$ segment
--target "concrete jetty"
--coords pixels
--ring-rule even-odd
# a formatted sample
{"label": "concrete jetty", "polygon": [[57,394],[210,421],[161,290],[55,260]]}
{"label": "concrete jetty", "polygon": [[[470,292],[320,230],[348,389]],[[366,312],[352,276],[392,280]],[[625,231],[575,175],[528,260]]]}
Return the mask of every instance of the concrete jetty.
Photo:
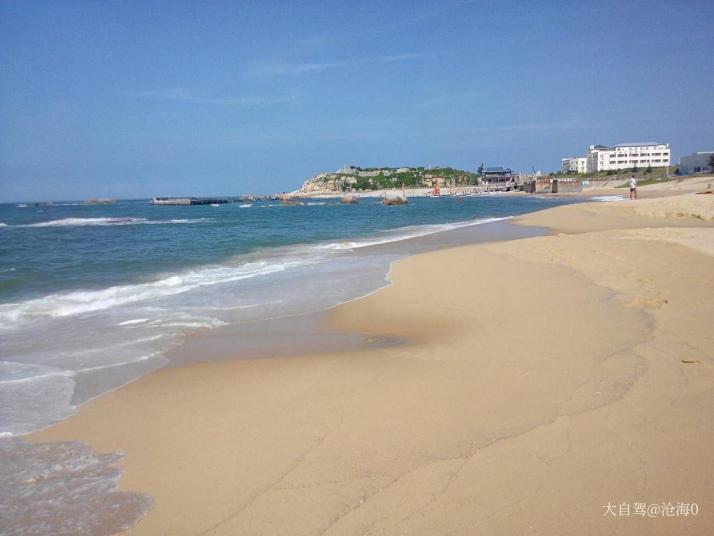
{"label": "concrete jetty", "polygon": [[155,197],[151,203],[155,205],[202,205],[225,204],[229,203],[228,199],[222,198],[212,198],[166,197]]}

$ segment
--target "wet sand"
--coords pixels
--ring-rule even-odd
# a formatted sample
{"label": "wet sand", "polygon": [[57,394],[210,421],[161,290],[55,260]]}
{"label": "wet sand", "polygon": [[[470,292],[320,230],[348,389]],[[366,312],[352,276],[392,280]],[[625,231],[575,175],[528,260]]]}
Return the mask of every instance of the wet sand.
{"label": "wet sand", "polygon": [[[395,534],[709,534],[714,522],[713,388],[714,248],[713,196],[679,215],[667,213],[670,200],[639,214],[634,203],[600,203],[559,207],[517,219],[520,224],[549,227],[555,234],[518,240],[471,245],[424,253],[397,261],[389,274],[393,284],[365,298],[332,309],[326,330],[404,339],[406,343],[355,351],[329,351],[321,354],[209,362],[161,370],[83,406],[73,418],[30,437],[37,441],[83,440],[99,452],[125,452],[120,489],[149,493],[155,506],[130,534],[223,534],[228,535]],[[608,517],[604,504],[698,503],[698,516]]]}
{"label": "wet sand", "polygon": [[[238,359],[250,359],[281,356],[299,356],[325,354],[333,352],[353,352],[381,347],[405,344],[407,339],[398,335],[377,335],[355,331],[349,327],[342,329],[330,329],[329,310],[312,313],[226,326],[208,330],[200,330],[186,337],[178,346],[167,353],[170,368],[200,362],[211,362]],[[354,250],[356,255],[389,255],[395,258],[447,248],[480,243],[520,239],[548,234],[549,230],[543,227],[514,225],[510,219],[488,223],[472,225],[389,243],[372,245]],[[389,284],[386,275],[384,285]]]}

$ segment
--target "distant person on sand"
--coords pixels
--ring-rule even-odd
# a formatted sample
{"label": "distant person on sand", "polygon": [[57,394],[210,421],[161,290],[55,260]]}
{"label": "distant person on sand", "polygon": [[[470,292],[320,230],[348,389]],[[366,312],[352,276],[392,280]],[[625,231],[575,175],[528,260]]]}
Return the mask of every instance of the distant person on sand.
{"label": "distant person on sand", "polygon": [[637,197],[637,181],[634,175],[633,174],[629,180],[630,198],[630,200],[635,199],[636,201]]}

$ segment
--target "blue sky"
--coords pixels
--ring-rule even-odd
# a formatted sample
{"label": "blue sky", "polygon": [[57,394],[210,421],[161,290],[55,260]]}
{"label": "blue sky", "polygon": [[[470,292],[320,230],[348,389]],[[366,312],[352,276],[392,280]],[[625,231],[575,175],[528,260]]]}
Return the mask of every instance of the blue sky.
{"label": "blue sky", "polygon": [[654,140],[671,143],[674,157],[714,147],[714,11],[713,1],[543,2],[388,2],[214,2],[0,1],[0,197],[1,201],[168,195],[223,195],[291,190],[312,174],[347,164],[366,166],[437,165],[474,169],[481,163],[547,171],[558,169],[560,157],[585,153],[588,144]]}

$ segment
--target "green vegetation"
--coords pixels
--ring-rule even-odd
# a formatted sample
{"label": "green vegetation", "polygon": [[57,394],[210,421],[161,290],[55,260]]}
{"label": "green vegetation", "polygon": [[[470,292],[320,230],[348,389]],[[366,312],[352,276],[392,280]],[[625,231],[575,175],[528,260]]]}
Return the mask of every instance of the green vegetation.
{"label": "green vegetation", "polygon": [[[652,184],[658,184],[670,182],[677,180],[682,180],[676,177],[670,177],[668,178],[656,178],[638,179],[637,186],[644,186]],[[627,183],[616,187],[619,188],[629,188],[629,184]],[[631,175],[627,175],[628,178]]]}
{"label": "green vegetation", "polygon": [[408,188],[419,187],[431,188],[438,184],[443,187],[478,185],[480,180],[480,174],[449,167],[426,168],[422,167],[414,168],[353,168],[335,173],[319,175],[310,180],[316,188],[337,191],[362,191],[399,188],[403,185]]}
{"label": "green vegetation", "polygon": [[579,174],[571,172],[567,173],[551,173],[550,176],[556,177],[577,177],[586,180],[600,180],[604,181],[612,178],[617,175],[617,178],[628,178],[633,175],[639,180],[644,180],[645,175],[651,175],[653,179],[663,178],[667,176],[676,174],[676,166],[670,166],[668,170],[666,167],[656,167],[638,168],[636,171],[631,168],[623,170],[611,170]]}

